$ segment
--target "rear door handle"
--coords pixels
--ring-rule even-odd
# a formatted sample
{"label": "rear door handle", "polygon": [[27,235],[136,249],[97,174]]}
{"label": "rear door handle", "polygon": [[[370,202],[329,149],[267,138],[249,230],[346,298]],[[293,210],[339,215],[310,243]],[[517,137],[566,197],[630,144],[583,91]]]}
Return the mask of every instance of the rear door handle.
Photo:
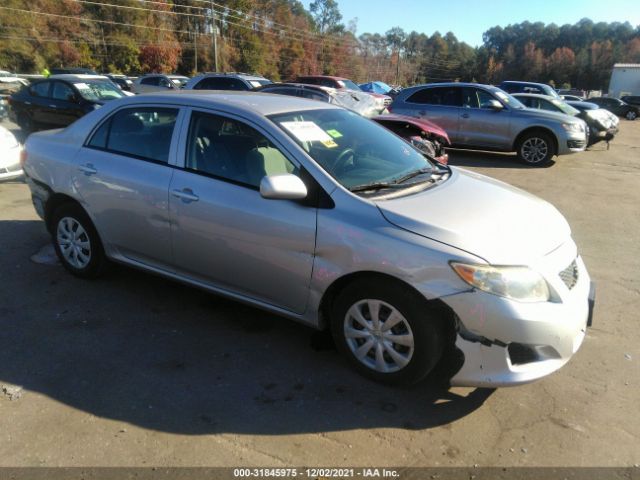
{"label": "rear door handle", "polygon": [[461,115],[463,119],[464,117],[465,119],[470,117],[471,116],[467,113],[465,113]]}
{"label": "rear door handle", "polygon": [[55,105],[49,104],[51,105],[47,105],[51,108],[57,108],[57,106]]}
{"label": "rear door handle", "polygon": [[97,173],[97,171],[91,163],[87,163],[87,164],[78,166],[80,167],[77,168],[88,176],[92,175]]}
{"label": "rear door handle", "polygon": [[199,200],[199,196],[193,193],[192,189],[187,188],[183,188],[182,190],[175,189],[171,192],[173,196],[181,199],[185,203],[189,203],[194,202]]}
{"label": "rear door handle", "polygon": [[427,112],[425,111],[418,111],[418,114],[422,116],[426,116]]}
{"label": "rear door handle", "polygon": [[27,105],[31,105],[31,102],[27,101],[23,102]]}

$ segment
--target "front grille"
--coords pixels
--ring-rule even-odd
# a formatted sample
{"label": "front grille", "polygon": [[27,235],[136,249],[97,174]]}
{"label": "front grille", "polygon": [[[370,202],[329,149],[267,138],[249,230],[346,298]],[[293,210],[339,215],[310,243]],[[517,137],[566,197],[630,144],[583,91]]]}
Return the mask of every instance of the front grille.
{"label": "front grille", "polygon": [[576,259],[571,264],[559,273],[560,277],[570,291],[577,283],[579,274]]}
{"label": "front grille", "polygon": [[384,101],[384,106],[387,107],[392,104],[392,99],[390,98],[385,98]]}

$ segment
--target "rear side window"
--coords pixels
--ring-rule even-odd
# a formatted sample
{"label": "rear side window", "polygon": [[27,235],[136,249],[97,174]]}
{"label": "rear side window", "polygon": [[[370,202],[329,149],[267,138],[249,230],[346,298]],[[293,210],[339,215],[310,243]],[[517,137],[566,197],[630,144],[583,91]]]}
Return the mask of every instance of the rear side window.
{"label": "rear side window", "polygon": [[462,102],[461,101],[460,89],[455,87],[432,87],[419,90],[411,95],[406,101],[412,103],[447,106],[461,106]]}
{"label": "rear side window", "polygon": [[151,77],[149,78],[143,78],[140,83],[144,85],[149,85],[158,86],[159,84],[160,78],[158,77]]}
{"label": "rear side window", "polygon": [[210,77],[202,80],[195,85],[194,89],[215,90],[248,90],[248,87],[241,80],[233,78],[221,77]]}
{"label": "rear side window", "polygon": [[35,84],[30,88],[30,92],[33,96],[44,97],[48,97],[49,95],[49,90],[51,83],[52,82],[40,82]]}
{"label": "rear side window", "polygon": [[124,155],[160,163],[168,163],[170,146],[176,120],[179,109],[154,107],[143,107],[120,110],[99,127],[88,141],[87,146],[104,150]]}

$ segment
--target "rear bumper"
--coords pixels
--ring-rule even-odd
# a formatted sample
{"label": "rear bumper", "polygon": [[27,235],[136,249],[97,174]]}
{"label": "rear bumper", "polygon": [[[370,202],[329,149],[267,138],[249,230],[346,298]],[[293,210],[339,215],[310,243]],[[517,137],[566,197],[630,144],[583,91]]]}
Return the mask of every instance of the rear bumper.
{"label": "rear bumper", "polygon": [[17,146],[17,147],[6,150],[2,150],[0,153],[0,180],[7,180],[21,177],[24,173],[20,161],[20,154],[22,147]]}
{"label": "rear bumper", "polygon": [[578,268],[578,281],[570,290],[555,273],[557,281],[544,274],[551,287],[558,295],[555,301],[536,303],[522,303],[475,290],[457,294],[441,299],[449,305],[458,317],[458,332],[455,345],[464,355],[463,365],[451,380],[451,385],[462,386],[489,387],[510,386],[531,382],[550,374],[565,365],[581,346],[592,316],[595,291],[581,257],[574,257]]}

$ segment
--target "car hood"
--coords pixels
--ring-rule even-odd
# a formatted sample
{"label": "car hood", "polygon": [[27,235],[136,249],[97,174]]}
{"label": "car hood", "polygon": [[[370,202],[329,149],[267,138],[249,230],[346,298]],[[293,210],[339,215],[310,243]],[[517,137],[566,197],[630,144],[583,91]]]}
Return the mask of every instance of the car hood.
{"label": "car hood", "polygon": [[491,178],[461,169],[452,168],[452,176],[442,183],[420,193],[394,199],[377,201],[376,204],[384,217],[393,225],[420,235],[455,247],[482,258],[491,264],[502,265],[526,265],[556,249],[570,236],[570,228],[563,216],[549,203],[522,190]]}
{"label": "car hood", "polygon": [[574,117],[560,112],[554,112],[532,108],[526,108],[522,110],[515,109],[516,114],[524,114],[529,119],[533,118],[537,118],[545,120],[551,120],[565,122],[581,122]]}

